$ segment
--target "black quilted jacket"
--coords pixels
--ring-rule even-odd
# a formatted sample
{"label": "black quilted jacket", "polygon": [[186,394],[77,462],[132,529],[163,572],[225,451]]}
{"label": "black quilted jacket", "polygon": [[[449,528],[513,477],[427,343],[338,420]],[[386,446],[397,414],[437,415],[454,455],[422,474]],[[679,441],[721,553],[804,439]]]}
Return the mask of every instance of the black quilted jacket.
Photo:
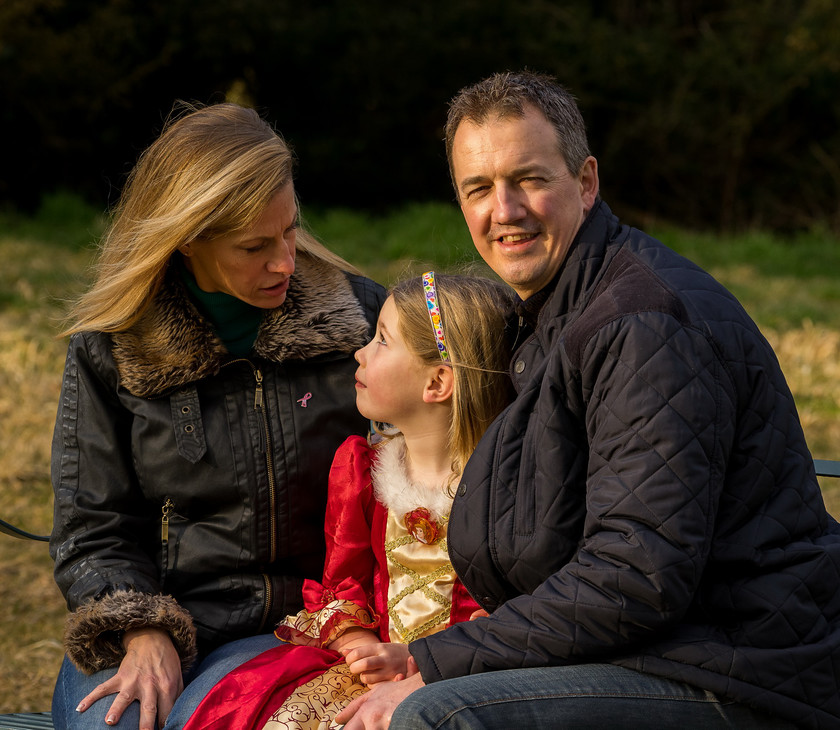
{"label": "black quilted jacket", "polygon": [[811,727],[839,727],[840,707],[840,527],[825,510],[794,403],[771,348],[736,300],[706,273],[641,232],[619,224],[604,203],[598,203],[582,226],[531,337],[516,350],[511,371],[519,396],[488,431],[468,465],[454,503],[449,530],[449,554],[465,586],[492,615],[411,643],[425,681],[500,669],[604,661],[694,684]]}

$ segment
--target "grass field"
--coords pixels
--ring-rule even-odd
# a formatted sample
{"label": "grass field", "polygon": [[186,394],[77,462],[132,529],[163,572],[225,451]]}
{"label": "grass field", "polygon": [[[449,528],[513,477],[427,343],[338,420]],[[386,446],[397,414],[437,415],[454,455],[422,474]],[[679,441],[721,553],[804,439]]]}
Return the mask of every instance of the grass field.
{"label": "grass field", "polygon": [[[102,218],[67,195],[50,198],[38,215],[30,219],[0,213],[0,399],[0,517],[37,533],[50,531],[52,496],[49,480],[49,453],[66,343],[55,338],[66,301],[83,288],[94,241],[102,229]],[[787,240],[761,233],[729,239],[655,227],[650,231],[711,271],[739,297],[773,344],[796,398],[808,439],[815,457],[840,459],[840,276],[840,241],[818,232]],[[0,621],[0,712],[40,711],[48,708],[54,679],[62,657],[61,638],[65,607],[53,581],[46,545],[0,536],[0,585],[6,598]],[[309,212],[308,225],[330,246],[370,276],[386,284],[432,265],[443,271],[472,263],[475,259],[461,216],[451,205],[413,205],[378,219],[339,210]],[[828,509],[840,516],[840,485],[823,484]]]}

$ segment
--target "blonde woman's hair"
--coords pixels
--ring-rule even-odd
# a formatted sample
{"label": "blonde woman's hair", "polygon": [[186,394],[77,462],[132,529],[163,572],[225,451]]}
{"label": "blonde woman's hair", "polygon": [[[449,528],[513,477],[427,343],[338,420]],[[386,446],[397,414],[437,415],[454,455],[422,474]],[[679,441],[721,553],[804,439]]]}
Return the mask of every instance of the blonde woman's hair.
{"label": "blonde woman's hair", "polygon": [[[255,110],[228,103],[200,107],[179,103],[158,139],[143,153],[129,176],[104,237],[94,266],[92,287],[72,306],[64,335],[83,330],[118,332],[128,329],[142,317],[162,285],[170,259],[182,244],[198,240],[210,240],[252,228],[276,193],[293,181],[294,155],[285,141]],[[321,245],[312,235],[300,229],[297,236],[297,250],[333,264],[346,271],[357,273],[356,269]]]}
{"label": "blonde woman's hair", "polygon": [[[511,305],[511,296],[507,288],[491,280],[476,276],[435,274],[435,283],[443,330],[454,376],[454,385],[449,440],[453,456],[452,469],[455,478],[459,477],[487,427],[511,400],[512,387],[508,372],[510,353],[505,329],[507,314]],[[433,365],[442,363],[433,332],[421,279],[414,277],[398,284],[391,291],[399,317],[399,332],[408,348],[426,364]]]}

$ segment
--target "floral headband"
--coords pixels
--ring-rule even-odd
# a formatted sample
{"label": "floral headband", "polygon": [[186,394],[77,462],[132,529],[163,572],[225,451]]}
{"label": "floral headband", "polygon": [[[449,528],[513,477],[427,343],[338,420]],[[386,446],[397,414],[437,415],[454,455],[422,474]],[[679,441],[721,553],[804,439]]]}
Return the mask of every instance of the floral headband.
{"label": "floral headband", "polygon": [[435,275],[434,271],[429,271],[421,275],[425,298],[434,334],[438,350],[441,358],[443,362],[451,362],[448,352],[442,326],[442,322],[437,297],[435,282]]}

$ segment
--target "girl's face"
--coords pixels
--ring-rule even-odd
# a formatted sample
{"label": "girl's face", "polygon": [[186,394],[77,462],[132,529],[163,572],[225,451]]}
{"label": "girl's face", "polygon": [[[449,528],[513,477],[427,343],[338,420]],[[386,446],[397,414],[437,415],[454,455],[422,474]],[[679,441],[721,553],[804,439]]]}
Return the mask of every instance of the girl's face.
{"label": "girl's face", "polygon": [[285,300],[290,278],[295,269],[296,235],[299,220],[293,185],[288,183],[272,199],[262,214],[249,230],[206,241],[197,241],[186,244],[178,249],[184,254],[187,267],[193,274],[199,287],[206,292],[224,292],[256,307],[268,309],[280,306]]}
{"label": "girl's face", "polygon": [[388,296],[381,310],[374,338],[367,345],[356,352],[355,358],[359,364],[356,373],[356,407],[362,415],[374,421],[391,424],[403,431],[423,412],[423,392],[428,379],[435,368],[425,364],[407,348],[399,332],[399,316],[392,296]]}

